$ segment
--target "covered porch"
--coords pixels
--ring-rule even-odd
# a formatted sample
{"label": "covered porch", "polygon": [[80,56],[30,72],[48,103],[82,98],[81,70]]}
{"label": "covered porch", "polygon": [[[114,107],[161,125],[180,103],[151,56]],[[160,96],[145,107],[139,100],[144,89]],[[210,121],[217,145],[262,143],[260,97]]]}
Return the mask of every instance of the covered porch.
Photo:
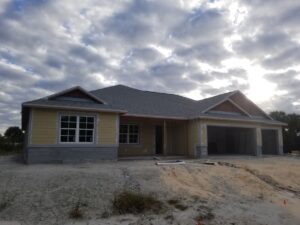
{"label": "covered porch", "polygon": [[146,117],[124,116],[120,116],[119,123],[119,141],[118,156],[121,157],[155,156],[188,156],[188,139],[187,120],[175,119],[153,118]]}

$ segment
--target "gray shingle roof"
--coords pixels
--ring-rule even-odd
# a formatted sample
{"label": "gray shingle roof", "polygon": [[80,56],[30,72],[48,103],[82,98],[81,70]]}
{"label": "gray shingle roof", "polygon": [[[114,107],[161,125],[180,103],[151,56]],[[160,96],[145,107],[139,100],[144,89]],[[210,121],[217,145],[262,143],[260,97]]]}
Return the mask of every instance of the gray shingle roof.
{"label": "gray shingle roof", "polygon": [[152,116],[175,117],[181,117],[186,118],[194,108],[197,101],[177,95],[160,93],[140,90],[121,85],[118,85],[93,91],[91,91],[92,94],[102,99],[111,105],[115,107],[126,108],[128,114],[150,115]]}
{"label": "gray shingle roof", "polygon": [[264,119],[250,118],[246,116],[213,114],[204,114],[203,111],[213,106],[226,99],[236,92],[230,92],[208,98],[198,101],[178,95],[139,90],[122,85],[117,85],[88,92],[107,103],[108,104],[100,104],[96,102],[87,102],[67,101],[44,98],[24,103],[22,104],[25,106],[37,106],[42,105],[52,107],[80,108],[85,109],[86,108],[100,110],[107,110],[125,112],[131,115],[150,116],[180,118],[184,119],[193,118],[204,116],[208,116],[214,118],[225,118],[232,119],[251,120],[276,123],[276,121],[272,121],[268,119]]}

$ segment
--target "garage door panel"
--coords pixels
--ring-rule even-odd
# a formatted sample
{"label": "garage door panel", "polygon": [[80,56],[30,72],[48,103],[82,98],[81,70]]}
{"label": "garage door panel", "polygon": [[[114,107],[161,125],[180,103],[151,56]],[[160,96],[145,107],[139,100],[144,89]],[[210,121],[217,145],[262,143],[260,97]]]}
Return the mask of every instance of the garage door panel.
{"label": "garage door panel", "polygon": [[255,143],[255,129],[251,128],[224,127],[212,126],[208,126],[208,154],[212,155],[215,154],[234,154],[253,155],[255,151],[254,151],[256,146]]}
{"label": "garage door panel", "polygon": [[278,142],[276,141],[277,139],[277,131],[275,130],[262,130],[262,154],[269,154],[273,155],[277,154],[278,150]]}

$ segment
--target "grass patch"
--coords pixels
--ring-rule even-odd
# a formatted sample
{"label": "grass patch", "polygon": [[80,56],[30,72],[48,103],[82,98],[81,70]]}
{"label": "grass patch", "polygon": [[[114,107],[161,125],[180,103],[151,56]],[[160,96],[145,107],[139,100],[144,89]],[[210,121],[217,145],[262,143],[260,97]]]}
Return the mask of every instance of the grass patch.
{"label": "grass patch", "polygon": [[136,193],[128,191],[125,191],[119,194],[118,194],[114,197],[113,204],[113,208],[116,213],[121,214],[128,214],[126,213],[138,214],[142,213],[147,212],[159,213],[162,210],[163,206],[162,202],[152,196],[139,193]]}

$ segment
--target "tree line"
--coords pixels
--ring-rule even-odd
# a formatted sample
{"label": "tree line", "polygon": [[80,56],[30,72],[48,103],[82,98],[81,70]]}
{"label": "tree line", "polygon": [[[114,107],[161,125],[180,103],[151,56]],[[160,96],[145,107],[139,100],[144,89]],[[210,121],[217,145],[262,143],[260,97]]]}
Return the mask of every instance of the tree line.
{"label": "tree line", "polygon": [[24,139],[24,134],[20,128],[16,126],[12,126],[14,127],[9,127],[4,133],[4,135],[0,134],[0,152],[4,153],[7,152],[7,153],[12,152],[21,151],[23,147]]}
{"label": "tree line", "polygon": [[286,112],[280,111],[274,111],[270,113],[270,116],[274,119],[282,122],[287,123],[287,127],[283,127],[283,137],[284,151],[285,153],[290,152],[294,150],[300,150],[300,115],[295,113],[289,114],[284,113]]}
{"label": "tree line", "polygon": [[[283,135],[284,151],[285,153],[289,152],[293,150],[300,150],[300,115],[295,113],[291,114],[287,114],[282,111],[274,111],[269,114],[273,119],[286,123],[287,123],[287,127],[283,127]],[[13,151],[18,151],[22,150],[24,142],[24,134],[20,128],[16,126],[10,127],[4,132],[4,136],[0,134],[0,151],[8,152]]]}

